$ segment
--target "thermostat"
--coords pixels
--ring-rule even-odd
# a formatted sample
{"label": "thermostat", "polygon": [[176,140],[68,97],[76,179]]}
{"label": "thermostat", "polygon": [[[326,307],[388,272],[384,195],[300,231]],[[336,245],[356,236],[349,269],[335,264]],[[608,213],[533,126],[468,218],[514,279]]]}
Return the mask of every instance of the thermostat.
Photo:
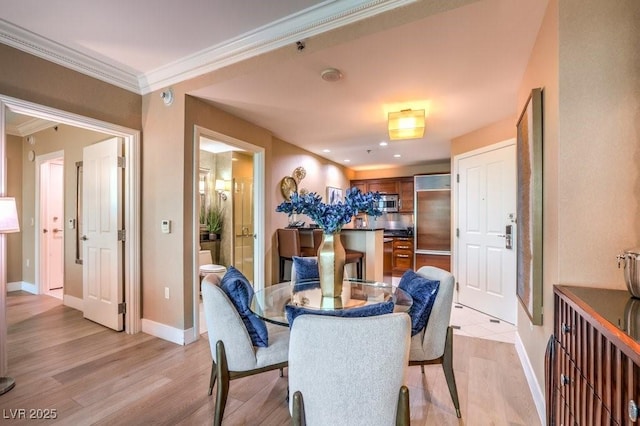
{"label": "thermostat", "polygon": [[171,221],[169,220],[161,220],[161,232],[167,234],[171,232]]}

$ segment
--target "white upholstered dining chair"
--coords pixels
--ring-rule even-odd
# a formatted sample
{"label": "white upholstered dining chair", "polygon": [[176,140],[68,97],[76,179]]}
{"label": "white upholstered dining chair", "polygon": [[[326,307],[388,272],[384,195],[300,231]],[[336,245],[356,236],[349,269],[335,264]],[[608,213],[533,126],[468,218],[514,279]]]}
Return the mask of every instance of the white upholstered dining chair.
{"label": "white upholstered dining chair", "polygon": [[292,395],[290,407],[294,425],[331,425],[368,426],[397,424],[409,426],[409,390],[404,386],[408,364],[408,354],[410,342],[410,317],[404,313],[393,313],[377,316],[353,318],[313,315],[302,315],[296,319],[291,329],[289,353],[289,390]]}
{"label": "white upholstered dining chair", "polygon": [[268,346],[264,347],[254,346],[246,325],[234,304],[220,286],[220,278],[212,273],[203,278],[202,287],[202,295],[211,353],[213,358],[209,389],[210,396],[217,378],[217,384],[214,420],[214,425],[221,425],[229,389],[230,380],[276,369],[282,370],[287,364],[289,337],[289,328],[269,324],[265,324],[268,332]]}
{"label": "white upholstered dining chair", "polygon": [[461,417],[457,388],[453,368],[453,330],[450,324],[451,309],[453,302],[453,294],[455,282],[454,276],[449,272],[439,268],[430,266],[423,266],[415,272],[422,277],[440,282],[438,290],[427,324],[419,333],[412,336],[409,357],[409,366],[420,365],[424,374],[424,365],[433,364],[442,364],[449,391],[454,405],[457,417]]}

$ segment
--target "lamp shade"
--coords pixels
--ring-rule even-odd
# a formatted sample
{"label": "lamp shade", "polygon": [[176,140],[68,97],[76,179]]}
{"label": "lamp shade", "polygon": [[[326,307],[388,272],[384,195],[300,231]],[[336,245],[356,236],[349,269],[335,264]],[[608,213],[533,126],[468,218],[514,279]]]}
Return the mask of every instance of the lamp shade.
{"label": "lamp shade", "polygon": [[389,137],[391,140],[412,139],[424,137],[425,121],[425,110],[414,110],[409,109],[396,112],[392,112],[388,113],[388,125]]}
{"label": "lamp shade", "polygon": [[0,233],[14,233],[20,231],[17,212],[15,198],[11,197],[0,197]]}
{"label": "lamp shade", "polygon": [[224,191],[225,189],[225,184],[224,180],[218,179],[216,179],[215,184],[215,190],[218,191]]}

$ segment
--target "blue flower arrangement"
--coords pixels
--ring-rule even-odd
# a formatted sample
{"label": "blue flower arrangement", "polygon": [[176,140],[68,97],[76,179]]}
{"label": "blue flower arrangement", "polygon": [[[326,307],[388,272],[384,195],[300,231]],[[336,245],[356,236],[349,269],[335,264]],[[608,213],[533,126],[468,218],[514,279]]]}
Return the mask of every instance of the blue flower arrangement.
{"label": "blue flower arrangement", "polygon": [[305,214],[311,218],[314,222],[320,226],[324,233],[331,234],[339,232],[344,225],[351,222],[352,217],[360,213],[365,213],[371,216],[377,217],[381,215],[382,211],[378,209],[379,201],[381,197],[378,192],[372,192],[362,193],[359,188],[354,187],[347,190],[344,201],[339,201],[333,204],[327,204],[322,202],[322,197],[314,192],[302,195],[296,192],[291,195],[290,200],[282,203],[276,207],[276,212],[281,212],[286,213],[290,216],[294,214]]}

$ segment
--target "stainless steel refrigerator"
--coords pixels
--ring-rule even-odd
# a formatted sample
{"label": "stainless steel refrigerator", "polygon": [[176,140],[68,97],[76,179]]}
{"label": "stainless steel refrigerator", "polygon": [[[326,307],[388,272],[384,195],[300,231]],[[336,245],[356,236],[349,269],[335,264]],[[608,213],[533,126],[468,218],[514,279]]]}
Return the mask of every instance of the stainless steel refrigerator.
{"label": "stainless steel refrigerator", "polygon": [[414,250],[414,270],[426,265],[435,266],[450,271],[451,267],[451,174],[432,174],[430,175],[419,175],[414,177]]}

